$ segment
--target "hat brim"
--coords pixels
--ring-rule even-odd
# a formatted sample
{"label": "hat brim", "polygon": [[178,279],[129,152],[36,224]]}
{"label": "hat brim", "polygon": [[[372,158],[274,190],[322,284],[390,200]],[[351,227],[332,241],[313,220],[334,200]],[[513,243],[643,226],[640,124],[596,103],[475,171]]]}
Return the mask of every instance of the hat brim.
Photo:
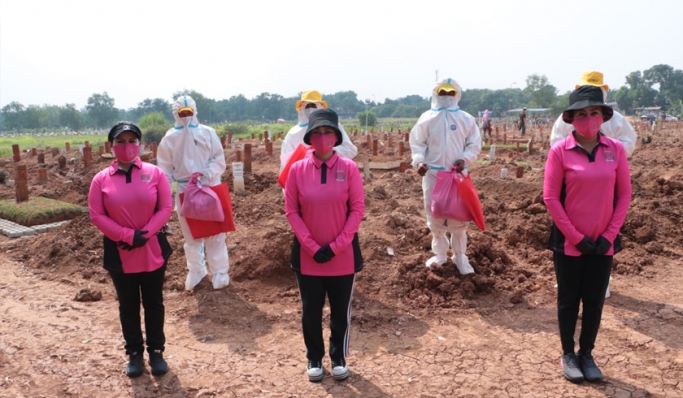
{"label": "hat brim", "polygon": [[612,108],[605,104],[601,102],[587,100],[583,100],[575,103],[563,111],[562,117],[564,122],[570,124],[573,122],[573,111],[580,110],[589,107],[594,106],[598,106],[602,108],[603,114],[603,121],[606,122],[612,118],[614,112]]}
{"label": "hat brim", "polygon": [[190,107],[183,107],[178,110],[178,114],[182,113],[180,112],[188,111],[192,112],[194,115],[194,110]]}
{"label": "hat brim", "polygon": [[307,145],[311,145],[310,139],[310,135],[312,131],[320,127],[327,127],[331,128],[335,130],[337,139],[334,146],[338,146],[342,144],[343,140],[341,132],[339,126],[330,121],[326,120],[320,120],[313,124],[309,124],[309,125],[303,138],[303,142]]}
{"label": "hat brim", "polygon": [[298,100],[296,103],[296,111],[299,112],[301,108],[301,106],[304,102],[315,103],[321,103],[324,109],[328,109],[328,105],[326,101],[316,101],[302,100]]}
{"label": "hat brim", "polygon": [[[607,91],[609,91],[609,86],[605,84],[601,85],[595,85],[587,83],[583,84],[585,85],[589,85],[597,87],[600,87]],[[577,89],[581,87],[583,85],[581,84],[576,84],[575,87],[575,89]]]}
{"label": "hat brim", "polygon": [[108,135],[108,141],[111,143],[119,136],[125,132],[129,131],[133,133],[140,141],[142,133],[139,127],[135,126],[131,124],[132,125],[125,125],[117,126],[116,130],[110,130],[110,133]]}

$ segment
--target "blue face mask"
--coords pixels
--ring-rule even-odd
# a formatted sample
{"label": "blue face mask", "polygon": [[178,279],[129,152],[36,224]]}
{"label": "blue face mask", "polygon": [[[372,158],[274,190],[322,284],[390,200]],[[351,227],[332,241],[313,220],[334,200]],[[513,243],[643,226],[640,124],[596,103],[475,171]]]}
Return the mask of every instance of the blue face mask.
{"label": "blue face mask", "polygon": [[316,108],[308,108],[304,110],[304,115],[305,113],[306,117],[310,118],[310,115],[317,110],[319,110]]}
{"label": "blue face mask", "polygon": [[454,103],[455,97],[449,96],[438,96],[438,100],[439,104],[445,108],[450,108],[452,107]]}

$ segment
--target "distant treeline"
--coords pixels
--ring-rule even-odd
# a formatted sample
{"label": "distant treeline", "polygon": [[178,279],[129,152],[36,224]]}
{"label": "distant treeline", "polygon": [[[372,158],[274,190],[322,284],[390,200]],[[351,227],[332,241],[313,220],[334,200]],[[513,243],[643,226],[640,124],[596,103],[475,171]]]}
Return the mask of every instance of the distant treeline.
{"label": "distant treeline", "polygon": [[[174,92],[170,99],[155,98],[142,100],[136,107],[124,110],[115,107],[115,100],[106,93],[96,93],[89,97],[85,108],[77,109],[74,104],[56,105],[24,105],[18,102],[12,102],[0,109],[0,130],[41,130],[69,129],[76,131],[88,128],[106,128],[118,120],[138,121],[144,116],[151,113],[161,113],[169,124],[173,119],[171,113],[171,101],[181,95],[189,95],[196,100],[201,122],[207,124],[250,121],[260,123],[274,122],[278,119],[296,120],[295,104],[299,97],[284,97],[278,94],[263,93],[249,100],[242,94],[219,100],[209,98],[193,90]],[[614,75],[605,78],[607,84],[612,83],[608,95],[608,101],[616,102],[619,109],[628,114],[632,114],[642,107],[658,106],[676,116],[683,117],[683,71],[662,63],[644,71],[633,72],[625,77],[626,85],[616,89],[614,83],[620,79]],[[504,116],[507,110],[524,107],[550,108],[556,116],[568,105],[568,97],[571,90],[565,90],[563,94],[549,82],[546,76],[534,74],[527,77],[525,88],[510,88],[498,90],[482,89],[463,90],[460,108],[475,116],[479,111],[490,110],[495,118]],[[378,118],[416,118],[430,107],[430,96],[410,95],[396,99],[386,99],[381,102],[360,99],[353,90],[323,95],[329,106],[344,118],[355,118],[367,110]]]}

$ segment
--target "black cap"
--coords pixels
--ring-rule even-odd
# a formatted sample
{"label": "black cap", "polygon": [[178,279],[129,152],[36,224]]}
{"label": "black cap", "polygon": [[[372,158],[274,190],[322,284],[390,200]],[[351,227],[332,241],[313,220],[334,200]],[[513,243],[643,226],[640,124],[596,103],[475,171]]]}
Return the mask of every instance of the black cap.
{"label": "black cap", "polygon": [[336,132],[337,140],[334,146],[338,146],[342,144],[343,140],[338,121],[338,116],[332,109],[318,109],[309,116],[309,124],[303,139],[304,143],[311,146],[310,139],[310,133],[317,128],[325,126],[334,129]]}
{"label": "black cap", "polygon": [[600,87],[589,85],[585,85],[579,87],[571,93],[569,98],[570,106],[563,111],[562,117],[564,122],[571,124],[573,120],[573,115],[574,111],[586,108],[592,106],[599,106],[602,108],[603,116],[603,121],[607,121],[611,119],[614,113],[613,109],[604,103],[603,96],[603,92]]}
{"label": "black cap", "polygon": [[131,131],[137,136],[138,140],[141,140],[141,136],[142,134],[140,128],[135,124],[131,122],[126,121],[122,121],[115,124],[110,130],[108,137],[108,141],[111,143],[118,136],[122,133],[126,131]]}

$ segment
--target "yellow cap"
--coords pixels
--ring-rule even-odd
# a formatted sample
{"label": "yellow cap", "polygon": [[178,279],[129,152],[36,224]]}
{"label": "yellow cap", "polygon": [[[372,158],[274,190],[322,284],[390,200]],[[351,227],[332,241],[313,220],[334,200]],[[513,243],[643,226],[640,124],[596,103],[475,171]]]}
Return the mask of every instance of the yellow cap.
{"label": "yellow cap", "polygon": [[437,88],[436,93],[441,92],[439,91],[454,92],[458,93],[457,92],[456,88],[451,84],[447,83],[444,83]]}
{"label": "yellow cap", "polygon": [[192,112],[190,113],[194,114],[194,110],[190,107],[183,107],[178,110],[178,114],[183,113],[181,112],[187,111]]}
{"label": "yellow cap", "polygon": [[300,111],[301,105],[305,102],[317,103],[321,103],[326,110],[328,107],[327,102],[322,100],[322,95],[319,91],[311,90],[309,91],[305,91],[303,92],[300,100],[296,102],[296,112]]}
{"label": "yellow cap", "polygon": [[596,71],[589,71],[582,74],[581,80],[581,84],[577,84],[575,87],[575,90],[584,85],[588,85],[600,87],[604,88],[607,92],[609,90],[609,86],[603,83],[603,73]]}

